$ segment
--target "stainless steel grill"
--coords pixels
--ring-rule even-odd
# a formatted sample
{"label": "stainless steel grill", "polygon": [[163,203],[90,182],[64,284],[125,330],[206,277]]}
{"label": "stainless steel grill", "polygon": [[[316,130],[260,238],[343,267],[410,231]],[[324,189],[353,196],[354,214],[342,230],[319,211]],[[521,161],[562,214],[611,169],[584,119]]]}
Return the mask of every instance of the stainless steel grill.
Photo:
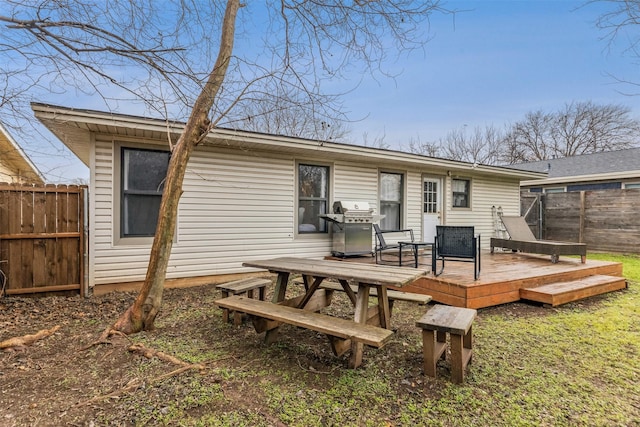
{"label": "stainless steel grill", "polygon": [[332,228],[333,240],[332,251],[333,255],[342,257],[368,254],[372,254],[372,224],[384,217],[383,215],[376,215],[370,207],[368,202],[348,201],[336,201],[333,205],[333,214],[321,215],[321,217],[332,223]]}

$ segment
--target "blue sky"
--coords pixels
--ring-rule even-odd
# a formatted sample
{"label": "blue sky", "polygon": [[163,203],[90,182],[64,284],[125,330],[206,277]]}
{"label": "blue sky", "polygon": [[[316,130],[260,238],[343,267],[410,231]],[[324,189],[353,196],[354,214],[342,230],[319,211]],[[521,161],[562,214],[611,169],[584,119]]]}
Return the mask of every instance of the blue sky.
{"label": "blue sky", "polygon": [[361,86],[345,101],[354,118],[368,116],[365,120],[354,124],[353,137],[361,137],[362,132],[368,132],[369,138],[385,135],[385,142],[395,147],[406,143],[411,138],[418,138],[422,141],[436,141],[452,129],[491,125],[498,127],[522,119],[527,112],[537,110],[554,111],[573,101],[592,101],[599,104],[621,104],[631,108],[635,117],[640,116],[640,97],[630,97],[620,93],[631,89],[616,83],[612,76],[640,81],[640,70],[635,59],[624,55],[623,45],[611,50],[603,39],[605,33],[596,28],[595,21],[605,8],[601,5],[587,5],[581,8],[582,2],[558,0],[554,1],[450,1],[444,5],[459,11],[455,16],[435,15],[431,21],[433,38],[426,47],[425,52],[412,55],[409,60],[396,66],[404,72],[394,80],[369,81]]}
{"label": "blue sky", "polygon": [[[352,121],[350,140],[360,144],[366,131],[369,140],[384,136],[384,142],[397,149],[405,148],[412,138],[427,142],[444,138],[449,131],[467,126],[469,130],[490,125],[500,128],[523,118],[527,112],[539,110],[554,111],[573,101],[592,101],[599,104],[619,104],[630,107],[634,117],[640,118],[640,97],[620,94],[632,89],[616,83],[614,77],[640,82],[640,71],[637,58],[624,54],[624,43],[609,50],[603,32],[596,28],[595,21],[610,5],[592,4],[580,7],[585,2],[565,0],[545,1],[488,1],[454,1],[443,1],[444,7],[459,10],[455,15],[436,14],[432,17],[430,34],[433,38],[424,49],[402,57],[394,64],[388,65],[388,70],[399,75],[394,79],[357,75],[345,86],[348,90],[360,82],[359,86],[344,98],[344,107]],[[55,172],[57,178],[66,181],[79,177],[88,178],[88,172],[80,162],[62,158]],[[80,108],[94,108],[101,101],[70,93],[71,96],[39,101]],[[119,111],[136,115],[138,106],[124,107]],[[45,171],[51,166],[43,165],[41,169]]]}

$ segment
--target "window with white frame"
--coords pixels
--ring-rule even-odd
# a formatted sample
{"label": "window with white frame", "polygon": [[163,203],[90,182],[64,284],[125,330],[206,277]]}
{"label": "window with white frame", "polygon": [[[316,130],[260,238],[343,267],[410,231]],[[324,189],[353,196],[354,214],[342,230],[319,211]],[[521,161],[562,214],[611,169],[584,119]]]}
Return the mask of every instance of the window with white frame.
{"label": "window with white frame", "polygon": [[149,237],[154,235],[158,219],[159,209],[169,162],[169,152],[164,151],[129,148],[122,147],[121,152],[121,178],[120,237]]}
{"label": "window with white frame", "polygon": [[640,183],[625,183],[624,186],[625,189],[640,189]]}
{"label": "window with white frame", "polygon": [[402,228],[403,202],[403,174],[398,173],[380,172],[380,214],[385,216],[380,222],[381,229],[386,230],[397,230]]}
{"label": "window with white frame", "polygon": [[424,180],[423,185],[423,213],[438,213],[438,181],[430,180]]}
{"label": "window with white frame", "polygon": [[328,229],[327,222],[319,217],[319,215],[328,213],[329,195],[329,167],[300,163],[298,167],[298,233],[306,234],[309,233],[327,233]]}
{"label": "window with white frame", "polygon": [[557,187],[553,188],[545,188],[544,191],[546,193],[561,193],[565,192],[565,188],[563,187]]}
{"label": "window with white frame", "polygon": [[452,179],[452,208],[470,208],[470,179]]}

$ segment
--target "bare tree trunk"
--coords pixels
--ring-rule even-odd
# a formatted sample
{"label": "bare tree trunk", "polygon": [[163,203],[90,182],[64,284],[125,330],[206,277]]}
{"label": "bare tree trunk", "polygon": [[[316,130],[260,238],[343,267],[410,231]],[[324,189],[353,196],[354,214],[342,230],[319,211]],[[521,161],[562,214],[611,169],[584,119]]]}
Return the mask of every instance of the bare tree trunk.
{"label": "bare tree trunk", "polygon": [[176,224],[178,206],[182,191],[182,186],[189,158],[195,148],[209,132],[210,126],[208,116],[224,80],[233,50],[236,17],[240,6],[240,0],[228,0],[223,21],[220,50],[215,64],[201,93],[196,101],[189,119],[181,136],[173,148],[168,168],[156,231],[152,247],[145,281],[139,294],[131,307],[124,312],[111,328],[126,334],[153,329],[155,319],[161,307],[166,272],[171,252]]}

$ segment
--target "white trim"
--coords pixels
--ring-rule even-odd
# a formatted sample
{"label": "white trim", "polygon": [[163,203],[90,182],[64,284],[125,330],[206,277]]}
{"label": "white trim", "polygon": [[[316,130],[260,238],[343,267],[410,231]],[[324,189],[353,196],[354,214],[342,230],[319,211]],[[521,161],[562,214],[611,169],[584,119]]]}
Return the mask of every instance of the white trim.
{"label": "white trim", "polygon": [[95,251],[96,227],[96,200],[95,187],[94,187],[96,180],[96,145],[95,134],[91,133],[89,146],[90,156],[90,168],[89,166],[91,190],[88,193],[89,203],[88,224],[89,228],[88,233],[88,242],[85,242],[88,249],[88,281],[87,285],[89,289],[93,289],[95,285],[95,261],[96,255]]}
{"label": "white trim", "polygon": [[573,176],[568,176],[553,178],[530,180],[521,181],[521,187],[528,187],[548,185],[596,181],[600,181],[622,179],[636,178],[640,177],[640,170],[633,170],[635,171],[616,172],[597,174]]}

